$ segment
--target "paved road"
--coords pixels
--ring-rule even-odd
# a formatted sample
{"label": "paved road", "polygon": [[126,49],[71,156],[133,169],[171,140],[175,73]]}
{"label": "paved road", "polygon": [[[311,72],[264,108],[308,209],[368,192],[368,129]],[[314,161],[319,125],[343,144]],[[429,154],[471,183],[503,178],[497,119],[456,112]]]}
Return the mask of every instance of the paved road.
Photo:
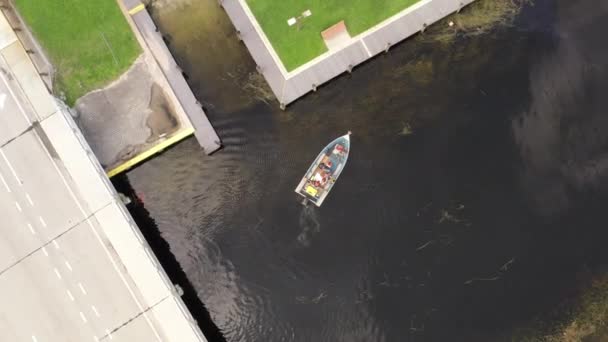
{"label": "paved road", "polygon": [[16,89],[9,76],[0,71],[0,341],[106,341],[159,341],[153,316],[140,314],[142,310],[138,297],[120,265],[111,257],[112,253],[95,219],[87,219],[78,194],[73,192],[70,181],[62,170],[62,164],[53,159],[53,151],[45,141],[45,134],[36,124],[31,125],[33,116],[28,106],[21,103],[20,89]]}
{"label": "paved road", "polygon": [[10,139],[27,129],[29,125],[30,119],[26,117],[23,110],[20,110],[18,102],[15,99],[7,85],[8,80],[5,74],[6,70],[0,65],[0,77],[1,81],[0,90],[0,144],[3,145]]}

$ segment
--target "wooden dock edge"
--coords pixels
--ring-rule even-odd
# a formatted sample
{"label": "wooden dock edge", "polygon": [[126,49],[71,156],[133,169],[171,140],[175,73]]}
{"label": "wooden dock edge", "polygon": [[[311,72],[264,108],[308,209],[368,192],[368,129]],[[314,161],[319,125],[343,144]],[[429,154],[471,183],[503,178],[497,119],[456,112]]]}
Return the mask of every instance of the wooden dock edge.
{"label": "wooden dock edge", "polygon": [[384,52],[388,52],[391,47],[419,32],[423,32],[429,26],[460,10],[476,0],[422,0],[392,16],[354,37],[346,44],[339,49],[328,51],[299,67],[291,71],[286,70],[245,0],[219,0],[220,5],[226,12],[236,30],[238,39],[244,43],[257,66],[256,70],[263,75],[277,99],[282,109],[306,94],[316,91],[319,86],[346,72],[351,73],[354,67]]}
{"label": "wooden dock edge", "polygon": [[172,91],[177,103],[189,119],[191,124],[194,128],[194,134],[200,145],[208,155],[213,153],[221,148],[221,141],[215,130],[212,126],[200,103],[193,94],[192,90],[186,81],[181,69],[174,58],[153,21],[144,4],[139,0],[116,0],[137,39],[144,50],[149,51],[154,58],[158,67],[164,76]]}

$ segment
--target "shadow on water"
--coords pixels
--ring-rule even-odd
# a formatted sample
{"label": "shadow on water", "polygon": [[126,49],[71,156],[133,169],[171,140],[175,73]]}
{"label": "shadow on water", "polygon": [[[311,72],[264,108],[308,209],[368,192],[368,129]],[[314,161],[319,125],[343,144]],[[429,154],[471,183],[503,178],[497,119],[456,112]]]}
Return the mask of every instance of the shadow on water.
{"label": "shadow on water", "polygon": [[150,214],[139,200],[137,194],[131,185],[126,175],[120,175],[113,178],[112,181],[117,191],[129,197],[132,201],[128,206],[129,211],[140,229],[144,237],[154,252],[172,283],[178,285],[183,291],[182,298],[188,309],[200,327],[208,341],[213,342],[227,342],[221,331],[213,322],[207,309],[198,296],[196,291],[189,280],[170,249],[169,245],[163,238],[154,220],[150,216]]}

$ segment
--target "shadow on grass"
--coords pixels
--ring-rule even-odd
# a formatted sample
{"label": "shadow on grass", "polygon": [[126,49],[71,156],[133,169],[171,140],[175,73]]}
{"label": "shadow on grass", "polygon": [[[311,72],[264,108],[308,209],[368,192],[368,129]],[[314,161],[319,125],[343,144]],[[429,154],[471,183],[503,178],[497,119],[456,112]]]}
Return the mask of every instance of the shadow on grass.
{"label": "shadow on grass", "polygon": [[145,238],[168,275],[172,283],[180,286],[183,291],[182,299],[203,332],[206,338],[210,342],[227,342],[222,333],[212,320],[207,309],[198,296],[196,291],[187,277],[176,258],[170,250],[170,246],[162,237],[157,225],[141,202],[137,201],[137,196],[126,175],[122,174],[112,178],[112,181],[117,191],[129,197],[133,202],[127,206],[130,212]]}

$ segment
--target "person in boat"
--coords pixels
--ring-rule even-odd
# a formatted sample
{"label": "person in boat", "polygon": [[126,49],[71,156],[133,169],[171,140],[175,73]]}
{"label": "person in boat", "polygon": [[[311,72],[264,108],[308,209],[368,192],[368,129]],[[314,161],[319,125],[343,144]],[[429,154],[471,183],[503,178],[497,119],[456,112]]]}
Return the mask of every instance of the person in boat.
{"label": "person in boat", "polygon": [[332,172],[332,161],[328,159],[329,160],[321,162],[319,166],[320,168],[321,169],[327,172]]}
{"label": "person in boat", "polygon": [[312,181],[313,185],[317,187],[324,187],[327,182],[327,180],[328,178],[326,174],[322,172],[318,172],[313,176]]}

